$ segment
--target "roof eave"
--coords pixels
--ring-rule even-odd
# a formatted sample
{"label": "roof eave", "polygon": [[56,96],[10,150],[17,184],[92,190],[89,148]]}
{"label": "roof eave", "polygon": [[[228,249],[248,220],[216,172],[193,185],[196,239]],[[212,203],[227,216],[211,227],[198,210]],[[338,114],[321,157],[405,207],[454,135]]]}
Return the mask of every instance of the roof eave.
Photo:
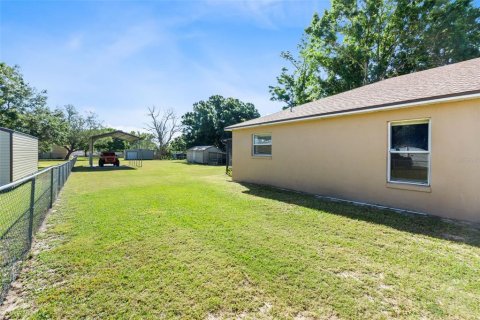
{"label": "roof eave", "polygon": [[450,102],[468,100],[480,98],[480,90],[475,90],[458,94],[439,96],[433,98],[423,99],[419,99],[412,101],[406,101],[399,103],[381,105],[365,107],[343,111],[324,113],[292,118],[288,119],[278,120],[249,125],[230,127],[223,129],[226,131],[231,131],[256,127],[282,124],[286,123],[306,121],[319,119],[336,117],[367,113],[386,111],[397,109],[414,107],[438,103]]}

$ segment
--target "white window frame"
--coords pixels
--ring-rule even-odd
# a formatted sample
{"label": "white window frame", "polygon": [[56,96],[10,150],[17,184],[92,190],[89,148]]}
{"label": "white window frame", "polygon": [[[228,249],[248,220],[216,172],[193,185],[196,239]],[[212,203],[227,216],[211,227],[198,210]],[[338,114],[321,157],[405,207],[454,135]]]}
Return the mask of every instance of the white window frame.
{"label": "white window frame", "polygon": [[[432,126],[430,118],[424,118],[420,119],[403,120],[395,121],[388,121],[388,146],[387,155],[387,182],[393,184],[401,184],[422,186],[429,187],[431,186],[431,154],[432,150],[431,135],[431,128]],[[428,162],[427,179],[427,183],[414,182],[404,181],[396,181],[391,179],[391,154],[399,154],[399,153],[422,154],[428,154]],[[392,126],[403,125],[422,124],[426,123],[428,124],[428,151],[400,151],[392,150],[391,141],[391,132]]]}
{"label": "white window frame", "polygon": [[[272,157],[273,147],[273,138],[271,133],[254,133],[256,134],[252,134],[252,156],[255,157]],[[271,153],[269,154],[256,154],[255,151],[255,146],[259,146],[262,145],[270,145],[271,147]],[[265,143],[257,144],[255,142],[255,137],[258,136],[264,136],[269,134],[271,141],[269,144]]]}

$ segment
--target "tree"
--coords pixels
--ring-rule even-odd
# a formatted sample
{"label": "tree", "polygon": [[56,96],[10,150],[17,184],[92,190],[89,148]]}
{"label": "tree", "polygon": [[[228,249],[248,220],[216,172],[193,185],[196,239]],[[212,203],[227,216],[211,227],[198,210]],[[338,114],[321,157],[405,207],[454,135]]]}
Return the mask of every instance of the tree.
{"label": "tree", "polygon": [[39,150],[46,152],[50,150],[53,144],[60,145],[64,142],[68,129],[68,125],[62,110],[56,109],[58,110],[52,111],[46,107],[38,106],[31,110],[20,118],[22,121],[20,126],[14,129],[39,138]]}
{"label": "tree", "polygon": [[[97,141],[96,141],[94,146],[96,150],[105,150],[118,152],[129,148],[129,143],[126,141],[121,139],[108,137],[109,138],[104,138]],[[105,133],[117,130],[113,128],[107,128],[102,130],[98,133]]]}
{"label": "tree", "polygon": [[140,137],[140,140],[136,141],[134,146],[142,149],[148,149],[153,150],[157,148],[157,146],[155,142],[156,140],[155,136],[151,133],[146,132],[134,131],[129,132],[133,135]]}
{"label": "tree", "polygon": [[0,63],[0,126],[11,128],[15,128],[19,126],[21,122],[21,115],[34,104],[36,100],[43,101],[45,96],[45,92],[38,93],[25,82],[18,66],[10,67],[4,63]]}
{"label": "tree", "polygon": [[181,131],[180,122],[173,109],[157,109],[154,105],[152,108],[148,108],[148,115],[150,122],[147,126],[147,130],[148,130],[153,134],[158,145],[161,157],[166,156],[167,148],[168,144],[171,142],[175,135]]}
{"label": "tree", "polygon": [[275,86],[270,87],[271,99],[284,102],[288,106],[294,106],[395,76],[423,70],[480,56],[480,9],[473,6],[471,0],[426,0],[422,1],[402,0],[334,0],[330,9],[325,11],[321,18],[316,12],[310,25],[306,30],[299,47],[298,57],[294,58],[289,52],[281,54],[293,67],[293,71],[283,68]]}
{"label": "tree", "polygon": [[169,152],[179,151],[183,152],[186,151],[187,148],[184,136],[182,134],[181,136],[177,136],[177,137],[173,139],[169,145]]}
{"label": "tree", "polygon": [[276,78],[279,85],[275,87],[271,86],[270,89],[272,96],[271,100],[276,101],[281,101],[286,103],[283,109],[306,103],[313,100],[317,97],[317,93],[311,90],[315,88],[314,84],[309,82],[316,79],[313,77],[315,69],[304,59],[295,59],[290,52],[281,52],[281,57],[288,61],[294,68],[293,74],[289,74],[288,68],[282,68],[281,75]]}
{"label": "tree", "polygon": [[82,150],[84,151],[88,150],[89,144],[89,138],[93,135],[98,134],[100,129],[102,129],[102,125],[95,113],[88,113],[85,115],[80,114],[73,105],[66,105],[64,108],[65,112],[65,116],[68,127],[63,146],[67,151],[66,159],[68,159],[73,152]]}
{"label": "tree", "polygon": [[201,101],[194,103],[192,112],[188,112],[182,117],[183,131],[185,141],[187,147],[198,145],[214,145],[223,149],[222,139],[230,137],[230,133],[224,131],[225,127],[241,122],[255,118],[260,116],[254,105],[250,103],[246,103],[234,98],[225,98],[219,95],[215,95],[210,97],[207,101]]}
{"label": "tree", "polygon": [[18,66],[10,67],[4,63],[0,63],[0,126],[35,136],[39,139],[39,149],[42,151],[48,151],[52,145],[61,143],[64,138],[67,126],[62,112],[58,110],[52,111],[48,108],[46,91],[38,91],[25,82]]}

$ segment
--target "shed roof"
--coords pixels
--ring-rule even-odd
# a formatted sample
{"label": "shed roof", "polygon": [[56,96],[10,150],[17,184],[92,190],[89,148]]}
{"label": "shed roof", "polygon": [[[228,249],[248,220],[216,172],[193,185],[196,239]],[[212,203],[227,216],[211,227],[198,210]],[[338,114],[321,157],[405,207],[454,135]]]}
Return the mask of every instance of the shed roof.
{"label": "shed roof", "polygon": [[18,134],[26,136],[30,138],[38,140],[38,137],[32,136],[32,135],[21,132],[6,128],[2,127],[0,127],[0,131],[4,131],[5,132]]}
{"label": "shed roof", "polygon": [[188,150],[195,151],[204,151],[208,149],[213,148],[218,149],[217,147],[210,145],[212,146],[195,146],[188,149],[187,152]]}
{"label": "shed roof", "polygon": [[227,127],[226,130],[233,130],[241,128],[262,125],[306,119],[316,117],[339,115],[355,112],[367,112],[387,108],[395,108],[407,104],[417,105],[440,99],[459,97],[469,95],[480,95],[480,57],[462,62],[418,72],[391,78],[318,100],[298,106],[292,109],[288,109],[262,117],[247,121]]}

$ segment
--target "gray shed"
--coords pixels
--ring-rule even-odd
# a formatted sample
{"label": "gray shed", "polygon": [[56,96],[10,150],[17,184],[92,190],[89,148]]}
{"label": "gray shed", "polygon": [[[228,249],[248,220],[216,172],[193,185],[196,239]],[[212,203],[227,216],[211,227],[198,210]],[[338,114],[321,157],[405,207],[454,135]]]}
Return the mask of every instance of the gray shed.
{"label": "gray shed", "polygon": [[0,185],[4,185],[34,173],[38,171],[38,139],[35,137],[8,129],[0,127]]}
{"label": "gray shed", "polygon": [[144,149],[129,149],[124,151],[124,156],[125,160],[153,160],[154,158],[154,150]]}
{"label": "gray shed", "polygon": [[225,164],[225,153],[220,149],[214,146],[196,146],[187,150],[187,161],[190,163],[207,164],[214,165]]}

